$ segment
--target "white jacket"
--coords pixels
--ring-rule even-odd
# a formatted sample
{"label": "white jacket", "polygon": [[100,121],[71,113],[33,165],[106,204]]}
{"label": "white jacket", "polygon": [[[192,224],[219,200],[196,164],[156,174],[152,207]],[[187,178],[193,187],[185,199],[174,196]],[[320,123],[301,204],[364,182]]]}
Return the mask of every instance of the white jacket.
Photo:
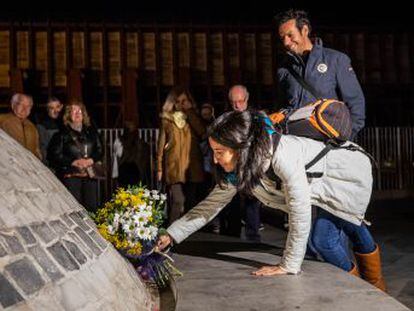
{"label": "white jacket", "polygon": [[[341,218],[358,225],[364,220],[364,215],[370,199],[372,188],[372,170],[369,158],[361,152],[335,148],[308,170],[308,172],[323,172],[323,177],[308,179],[304,167],[326,146],[321,142],[297,136],[283,135],[280,140],[276,152],[273,152],[272,165],[274,172],[282,181],[282,190],[276,190],[276,184],[266,177],[261,180],[261,184],[254,189],[253,193],[256,198],[269,207],[280,209],[289,214],[289,232],[284,253],[280,265],[290,273],[299,273],[305,255],[308,238],[311,226],[311,205],[316,205]],[[235,186],[228,184],[222,189],[217,185],[207,198],[170,226],[167,230],[174,240],[179,243],[213,219],[231,200],[236,193]],[[345,145],[354,143],[349,142]]]}

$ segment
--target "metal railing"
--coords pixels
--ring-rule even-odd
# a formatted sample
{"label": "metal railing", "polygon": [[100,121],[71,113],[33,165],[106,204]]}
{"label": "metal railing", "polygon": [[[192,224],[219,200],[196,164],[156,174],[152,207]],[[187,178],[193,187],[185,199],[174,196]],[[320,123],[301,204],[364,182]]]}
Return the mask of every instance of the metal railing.
{"label": "metal railing", "polygon": [[[104,162],[106,165],[108,178],[100,188],[102,188],[100,198],[106,200],[111,196],[111,194],[116,187],[117,183],[116,179],[112,179],[112,173],[114,150],[114,143],[116,139],[120,137],[123,133],[123,129],[113,128],[109,129],[98,129],[104,146]],[[149,158],[150,156],[150,168],[151,174],[150,181],[150,185],[147,185],[152,189],[156,189],[156,171],[155,167],[156,163],[156,157],[157,145],[159,130],[155,128],[142,128],[138,130],[139,138],[145,141],[149,145],[150,149]]]}
{"label": "metal railing", "polygon": [[371,127],[363,130],[358,139],[358,143],[368,152],[372,155],[376,162],[374,165],[374,190],[381,191],[393,191],[404,190],[408,191],[413,188],[414,184],[414,127]]}
{"label": "metal railing", "polygon": [[[373,168],[374,183],[373,187],[375,191],[379,192],[394,191],[409,191],[414,188],[414,127],[367,127],[358,136],[357,143],[370,153],[375,161]],[[159,130],[154,128],[148,128],[144,129],[139,129],[139,137],[149,144],[150,148],[151,182],[151,188],[156,187],[156,176],[155,163]],[[105,152],[104,156],[108,169],[109,176],[111,176],[113,159],[113,145],[116,138],[122,135],[123,129],[99,129],[105,146]],[[116,186],[116,181],[109,177],[104,188],[104,198],[108,198]]]}

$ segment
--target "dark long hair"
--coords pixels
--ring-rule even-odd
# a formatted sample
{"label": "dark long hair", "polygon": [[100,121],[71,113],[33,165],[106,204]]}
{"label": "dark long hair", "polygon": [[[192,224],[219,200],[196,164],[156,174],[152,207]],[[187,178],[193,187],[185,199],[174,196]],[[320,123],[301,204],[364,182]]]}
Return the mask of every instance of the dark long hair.
{"label": "dark long hair", "polygon": [[[216,119],[211,125],[208,130],[208,136],[220,144],[233,149],[238,153],[238,158],[235,172],[237,179],[237,186],[238,190],[252,196],[252,191],[259,183],[268,168],[268,164],[271,159],[271,139],[266,129],[266,125],[264,121],[266,115],[262,112],[246,110],[242,112],[234,111],[225,113]],[[226,173],[219,165],[216,165],[216,178],[219,185],[225,184]]]}

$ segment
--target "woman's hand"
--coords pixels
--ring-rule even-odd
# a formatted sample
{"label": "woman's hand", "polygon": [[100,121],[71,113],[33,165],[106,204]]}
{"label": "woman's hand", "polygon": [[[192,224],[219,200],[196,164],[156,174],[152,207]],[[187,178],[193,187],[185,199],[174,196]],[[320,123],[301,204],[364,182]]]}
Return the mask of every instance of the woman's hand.
{"label": "woman's hand", "polygon": [[157,181],[159,181],[159,183],[162,179],[162,175],[163,175],[162,171],[158,171],[157,174]]}
{"label": "woman's hand", "polygon": [[259,269],[259,270],[252,272],[252,275],[261,276],[283,275],[285,275],[288,273],[284,269],[277,265],[275,266],[264,266]]}
{"label": "woman's hand", "polygon": [[84,162],[85,168],[88,167],[92,166],[94,164],[94,160],[91,158],[85,158],[83,164]]}
{"label": "woman's hand", "polygon": [[71,165],[80,169],[84,168],[83,167],[83,159],[76,159],[78,160],[74,160],[71,164]]}
{"label": "woman's hand", "polygon": [[74,160],[71,165],[77,167],[81,169],[86,168],[92,165],[93,165],[94,162],[93,159],[89,158],[85,159],[86,158],[82,158],[80,159]]}
{"label": "woman's hand", "polygon": [[156,247],[161,251],[166,248],[166,247],[172,243],[172,239],[170,235],[169,234],[166,234],[159,236],[157,243],[156,242]]}

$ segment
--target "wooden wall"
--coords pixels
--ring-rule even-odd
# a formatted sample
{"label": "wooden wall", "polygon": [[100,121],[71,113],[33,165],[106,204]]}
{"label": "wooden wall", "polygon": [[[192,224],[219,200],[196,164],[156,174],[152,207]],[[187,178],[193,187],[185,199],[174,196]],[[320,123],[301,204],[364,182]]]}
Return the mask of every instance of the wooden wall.
{"label": "wooden wall", "polygon": [[[7,109],[10,96],[14,91],[22,90],[33,95],[37,106],[41,107],[49,96],[54,95],[64,100],[75,96],[81,86],[83,100],[100,127],[116,127],[124,117],[122,102],[129,102],[123,87],[126,83],[126,72],[136,71],[136,102],[141,127],[157,126],[158,112],[167,93],[173,85],[182,84],[189,86],[198,103],[211,102],[219,112],[227,108],[227,88],[236,83],[246,84],[251,94],[251,101],[259,107],[272,109],[277,106],[275,72],[282,53],[272,26],[214,26],[192,25],[104,24],[81,23],[77,24],[49,23],[2,23],[0,27],[0,104],[3,110]],[[414,102],[413,86],[414,74],[414,37],[412,33],[381,33],[355,30],[349,31],[327,29],[319,31],[325,46],[342,50],[350,56],[363,87],[368,101],[368,123],[375,125],[409,124],[414,119],[411,107]]]}

